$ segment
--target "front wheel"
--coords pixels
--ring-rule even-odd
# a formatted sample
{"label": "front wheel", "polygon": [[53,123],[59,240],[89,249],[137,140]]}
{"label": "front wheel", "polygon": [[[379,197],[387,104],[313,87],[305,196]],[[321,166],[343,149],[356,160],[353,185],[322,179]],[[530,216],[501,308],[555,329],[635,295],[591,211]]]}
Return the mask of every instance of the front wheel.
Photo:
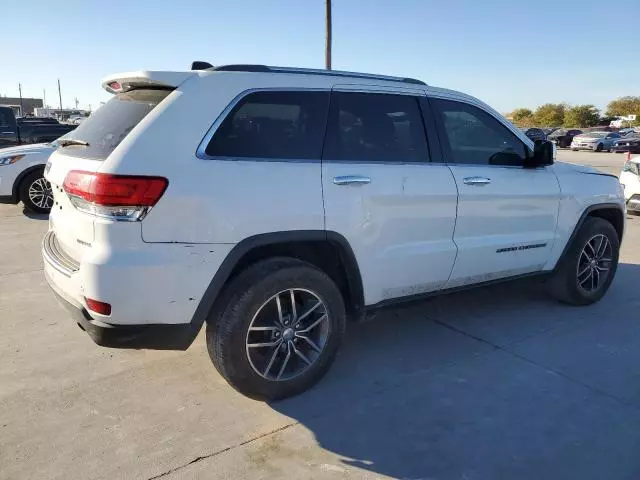
{"label": "front wheel", "polygon": [[596,302],[602,298],[609,288],[617,270],[620,243],[617,232],[609,222],[603,219],[595,217],[588,217],[581,227],[549,283],[551,293],[562,302],[574,305],[587,305]]}
{"label": "front wheel", "polygon": [[207,348],[213,364],[230,385],[243,394],[256,399],[275,400],[296,395],[311,387],[326,373],[335,356],[345,332],[345,308],[341,294],[332,279],[311,264],[290,258],[274,258],[254,264],[234,278],[222,294],[220,304],[216,306],[207,321]]}
{"label": "front wheel", "polygon": [[19,191],[20,199],[23,203],[26,209],[38,213],[49,213],[53,205],[53,196],[50,183],[43,177],[44,173],[41,169],[30,173],[22,180]]}
{"label": "front wheel", "polygon": [[595,151],[598,152],[602,152],[603,150],[603,145],[604,144],[601,143],[597,144]]}

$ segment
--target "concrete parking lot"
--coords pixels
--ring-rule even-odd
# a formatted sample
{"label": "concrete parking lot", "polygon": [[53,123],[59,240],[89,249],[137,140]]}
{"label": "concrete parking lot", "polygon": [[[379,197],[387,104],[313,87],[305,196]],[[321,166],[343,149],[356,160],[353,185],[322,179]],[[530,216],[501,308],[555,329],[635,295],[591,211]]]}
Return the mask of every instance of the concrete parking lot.
{"label": "concrete parking lot", "polygon": [[[561,305],[546,296],[543,285],[529,281],[483,288],[386,311],[372,321],[351,328],[339,358],[327,377],[314,389],[295,398],[271,404],[252,401],[232,391],[209,362],[202,334],[187,352],[109,350],[95,346],[58,305],[43,280],[39,243],[48,226],[45,218],[25,215],[20,207],[2,206],[0,212],[0,479],[201,479],[305,478],[322,479],[367,478],[442,479],[639,479],[640,469],[640,217],[629,217],[618,274],[607,296],[594,306],[578,308]],[[559,159],[590,164],[617,175],[624,161],[623,155],[562,151]]]}

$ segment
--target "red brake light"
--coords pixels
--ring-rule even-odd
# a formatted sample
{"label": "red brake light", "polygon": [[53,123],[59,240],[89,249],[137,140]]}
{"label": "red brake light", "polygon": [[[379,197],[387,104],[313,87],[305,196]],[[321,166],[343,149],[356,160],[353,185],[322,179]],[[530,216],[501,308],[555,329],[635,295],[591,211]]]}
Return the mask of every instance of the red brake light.
{"label": "red brake light", "polygon": [[155,205],[161,197],[168,186],[167,178],[144,176],[114,175],[81,171],[72,171],[67,174],[62,187],[67,194],[81,198],[86,201],[97,205],[106,206],[150,207]]}
{"label": "red brake light", "polygon": [[88,309],[99,314],[107,316],[111,315],[111,305],[107,303],[92,299],[86,297],[85,299]]}

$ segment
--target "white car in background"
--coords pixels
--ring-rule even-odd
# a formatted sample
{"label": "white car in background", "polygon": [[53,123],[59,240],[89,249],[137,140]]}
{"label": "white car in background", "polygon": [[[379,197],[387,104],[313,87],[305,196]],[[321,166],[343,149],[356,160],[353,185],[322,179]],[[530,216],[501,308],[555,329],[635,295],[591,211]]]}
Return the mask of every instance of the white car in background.
{"label": "white car in background", "polygon": [[57,147],[57,142],[50,143],[32,144],[0,149],[0,203],[16,204],[22,202],[26,209],[38,213],[49,213],[53,204],[53,197],[49,183],[44,177],[44,172],[47,161]]}
{"label": "white car in background", "polygon": [[589,132],[578,135],[574,137],[570,146],[573,151],[576,151],[582,149],[595,151],[597,152],[606,151],[610,152],[613,147],[614,142],[621,137],[617,132],[596,131],[594,132]]}
{"label": "white car in background", "polygon": [[623,187],[627,210],[634,213],[640,213],[640,156],[634,156],[626,162],[620,175],[620,182]]}

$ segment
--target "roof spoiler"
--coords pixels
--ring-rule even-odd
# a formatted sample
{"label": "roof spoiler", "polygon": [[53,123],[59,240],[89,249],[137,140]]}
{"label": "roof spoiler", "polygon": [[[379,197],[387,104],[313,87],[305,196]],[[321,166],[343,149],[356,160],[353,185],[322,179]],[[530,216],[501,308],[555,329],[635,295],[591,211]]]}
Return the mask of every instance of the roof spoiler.
{"label": "roof spoiler", "polygon": [[162,88],[173,89],[178,87],[179,85],[192,76],[196,75],[196,72],[190,71],[186,72],[166,71],[139,71],[135,72],[131,72],[116,74],[107,77],[102,80],[102,87],[110,93],[116,94],[128,91],[137,88]]}

